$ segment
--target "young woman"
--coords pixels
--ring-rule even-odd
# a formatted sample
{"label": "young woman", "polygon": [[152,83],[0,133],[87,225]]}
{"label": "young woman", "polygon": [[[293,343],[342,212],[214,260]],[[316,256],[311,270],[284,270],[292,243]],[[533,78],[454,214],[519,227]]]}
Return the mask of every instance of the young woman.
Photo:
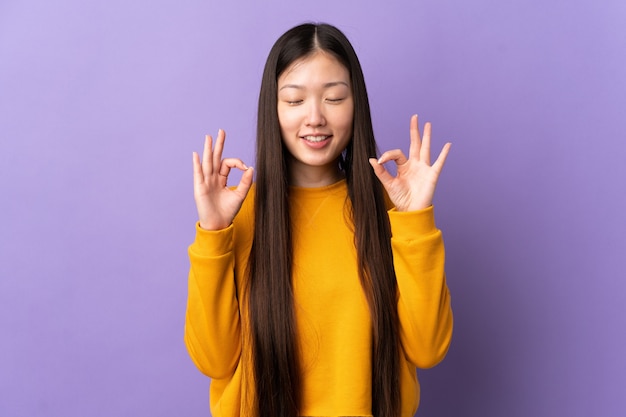
{"label": "young woman", "polygon": [[[452,314],[444,270],[444,248],[441,233],[435,226],[432,203],[435,186],[451,144],[446,144],[433,164],[430,160],[430,124],[426,124],[421,138],[416,115],[411,118],[409,156],[398,150],[386,151],[378,159],[361,65],[350,43],[337,28],[324,24],[306,24],[292,28],[279,38],[271,50],[265,66],[259,98],[256,169],[247,166],[238,158],[221,158],[226,134],[220,129],[215,141],[207,135],[202,158],[193,153],[194,194],[199,216],[195,240],[188,250],[191,263],[185,333],[186,346],[196,366],[211,379],[210,402],[213,416],[285,417],[290,416],[369,416],[382,417],[413,416],[420,398],[416,369],[434,366],[446,355],[452,332]],[[237,187],[227,187],[227,177],[233,167],[244,171]],[[387,161],[397,164],[397,174],[393,177],[384,166]]]}

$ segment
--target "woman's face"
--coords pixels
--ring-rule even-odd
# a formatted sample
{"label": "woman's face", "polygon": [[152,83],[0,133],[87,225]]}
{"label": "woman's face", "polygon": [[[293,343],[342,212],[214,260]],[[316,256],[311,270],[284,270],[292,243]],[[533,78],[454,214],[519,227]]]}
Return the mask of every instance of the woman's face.
{"label": "woman's face", "polygon": [[290,175],[290,180],[293,185],[308,186],[319,186],[331,184],[340,178],[337,161],[341,153],[347,146],[352,136],[352,130],[354,107],[352,91],[348,70],[332,55],[322,52],[317,52],[312,55],[296,61],[282,73],[278,79],[278,117],[283,141],[291,156],[288,164]]}

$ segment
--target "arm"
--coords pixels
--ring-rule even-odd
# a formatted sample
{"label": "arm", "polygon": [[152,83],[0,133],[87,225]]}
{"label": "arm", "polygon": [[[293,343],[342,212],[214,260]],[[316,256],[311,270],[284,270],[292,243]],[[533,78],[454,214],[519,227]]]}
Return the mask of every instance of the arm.
{"label": "arm", "polygon": [[450,296],[446,282],[444,269],[445,255],[442,234],[435,226],[432,206],[423,210],[412,212],[399,212],[393,209],[389,213],[392,229],[392,246],[398,286],[398,312],[400,324],[400,339],[407,359],[416,366],[422,368],[429,368],[441,361],[447,352],[452,337],[453,317],[450,302]]}
{"label": "arm", "polygon": [[[395,207],[389,213],[392,230],[392,247],[399,292],[398,309],[401,342],[407,357],[416,366],[424,368],[434,366],[444,357],[448,349],[452,332],[452,312],[450,306],[450,297],[446,283],[444,268],[444,248],[441,233],[435,226],[432,203],[437,182],[451,146],[446,142],[435,162],[431,164],[430,152],[431,138],[431,124],[426,122],[422,139],[418,126],[418,117],[413,115],[410,122],[410,147],[408,158],[398,149],[385,152],[379,159],[370,158],[370,163]],[[383,164],[392,160],[397,166],[397,175],[392,177]]]}
{"label": "arm", "polygon": [[212,378],[225,378],[233,374],[237,365],[241,350],[239,310],[234,273],[233,236],[233,226],[217,231],[206,231],[197,224],[195,240],[188,250],[191,264],[189,275],[187,308],[185,322],[185,344],[192,359],[200,371]]}
{"label": "arm", "polygon": [[[212,136],[206,135],[202,161],[197,153],[193,152],[194,194],[199,220],[196,226],[196,237],[194,242],[189,248],[189,255],[191,264],[188,287],[188,300],[185,327],[185,342],[189,353],[196,366],[204,373],[213,378],[223,378],[233,375],[241,350],[239,311],[235,281],[233,243],[233,220],[240,209],[252,183],[253,169],[246,166],[241,160],[235,158],[221,159],[225,140],[225,132],[220,129],[214,148]],[[227,179],[232,168],[238,168],[244,171],[238,186],[233,188],[227,188]]]}

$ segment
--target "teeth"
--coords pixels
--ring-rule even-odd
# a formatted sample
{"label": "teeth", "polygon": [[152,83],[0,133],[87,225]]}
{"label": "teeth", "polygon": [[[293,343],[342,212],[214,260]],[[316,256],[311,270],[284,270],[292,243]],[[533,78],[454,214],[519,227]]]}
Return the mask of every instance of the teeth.
{"label": "teeth", "polygon": [[329,136],[305,136],[304,139],[311,142],[320,142],[326,139]]}

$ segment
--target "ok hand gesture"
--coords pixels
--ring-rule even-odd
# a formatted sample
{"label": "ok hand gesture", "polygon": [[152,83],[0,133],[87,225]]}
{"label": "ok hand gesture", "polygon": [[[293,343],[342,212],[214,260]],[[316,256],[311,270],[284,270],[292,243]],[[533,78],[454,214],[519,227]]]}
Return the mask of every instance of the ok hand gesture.
{"label": "ok hand gesture", "polygon": [[[437,182],[450,148],[451,144],[447,142],[432,166],[430,162],[431,123],[425,123],[423,138],[420,138],[417,114],[411,117],[410,128],[410,142],[409,157],[407,158],[400,149],[391,150],[383,153],[379,159],[371,158],[369,161],[373,168],[376,175],[380,180],[398,211],[411,211],[423,209],[429,207],[432,203]],[[394,178],[382,164],[389,161],[395,161],[397,168],[397,174]]]}
{"label": "ok hand gesture", "polygon": [[[211,135],[206,135],[203,154],[201,163],[198,153],[193,152],[194,190],[194,196],[196,204],[201,228],[209,230],[220,230],[230,225],[241,206],[250,188],[253,178],[253,169],[246,166],[239,158],[226,158],[222,160],[222,155],[225,139],[225,132],[220,129],[218,133],[214,149]],[[244,172],[238,186],[233,189],[227,187],[228,176],[232,168],[238,168]]]}

